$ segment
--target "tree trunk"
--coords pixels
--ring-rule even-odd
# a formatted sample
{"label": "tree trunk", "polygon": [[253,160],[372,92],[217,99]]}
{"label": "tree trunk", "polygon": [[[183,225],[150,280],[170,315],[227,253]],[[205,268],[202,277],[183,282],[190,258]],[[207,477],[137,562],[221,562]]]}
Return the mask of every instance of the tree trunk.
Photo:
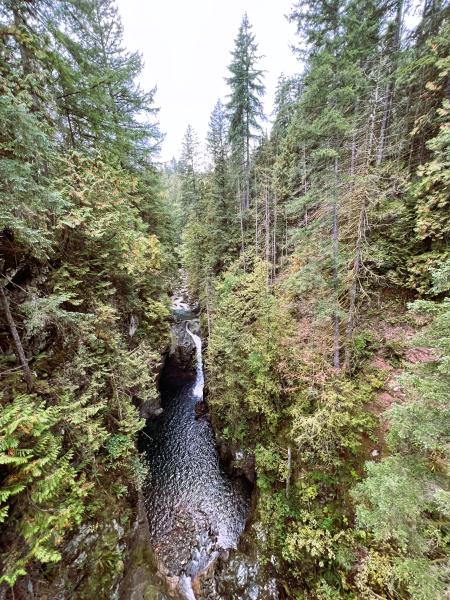
{"label": "tree trunk", "polygon": [[274,281],[276,276],[277,252],[277,239],[276,235],[277,227],[277,220],[278,216],[277,211],[278,211],[277,200],[277,196],[275,192],[274,197],[273,222],[273,234],[272,257],[272,264],[273,262],[272,271],[272,281]]}
{"label": "tree trunk", "polygon": [[380,132],[380,136],[376,161],[378,167],[382,162],[384,153],[392,109],[393,99],[395,88],[395,80],[394,80],[400,46],[400,39],[402,20],[403,0],[398,0],[396,9],[395,26],[392,47],[393,56],[390,68],[384,101],[383,114]]}
{"label": "tree trunk", "polygon": [[66,114],[68,122],[70,138],[71,147],[74,148],[75,148],[75,140],[73,128],[70,113],[67,107],[66,108]]}
{"label": "tree trunk", "polygon": [[366,165],[368,169],[372,161],[372,149],[374,144],[375,132],[376,109],[377,109],[379,89],[378,76],[377,77],[377,83],[375,88],[374,97],[372,105],[372,109],[369,118],[369,125],[368,129],[369,133],[367,145]]}
{"label": "tree trunk", "polygon": [[355,120],[351,146],[351,156],[350,171],[350,175],[352,179],[351,185],[354,186],[354,182],[353,178],[355,174],[355,170],[357,153],[357,138],[356,119],[358,112],[359,103],[357,99],[354,108],[354,112]]}
{"label": "tree trunk", "polygon": [[211,332],[211,322],[210,301],[210,293],[209,280],[207,279],[205,286],[206,305],[207,319],[208,341],[210,340]]}
{"label": "tree trunk", "polygon": [[246,137],[245,146],[246,144],[245,153],[245,182],[246,184],[244,202],[244,209],[248,209],[250,204],[250,192],[249,188],[250,184],[250,129],[249,116],[249,112],[247,109],[246,120]]}
{"label": "tree trunk", "polygon": [[333,207],[332,247],[333,261],[333,282],[335,301],[335,307],[333,319],[333,362],[335,369],[340,370],[340,326],[339,303],[339,215],[337,181],[338,165],[337,159],[336,158],[335,167],[335,176],[334,181],[335,183]]}
{"label": "tree trunk", "polygon": [[29,392],[33,391],[33,383],[32,374],[27,361],[17,328],[10,310],[8,299],[5,292],[4,286],[0,284],[0,299],[6,318],[13,340],[17,356],[21,364],[24,374],[24,378]]}
{"label": "tree trunk", "polygon": [[286,488],[286,498],[289,498],[290,484],[292,473],[292,453],[290,445],[288,448],[287,463],[287,467]]}
{"label": "tree trunk", "polygon": [[285,206],[285,215],[284,213],[285,219],[285,255],[287,258],[288,254],[288,222],[287,209]]}
{"label": "tree trunk", "polygon": [[380,137],[378,147],[376,162],[376,166],[380,165],[383,159],[384,152],[386,144],[386,140],[388,124],[391,110],[393,91],[394,93],[394,85],[392,80],[390,80],[386,88],[382,120],[380,131]]}
{"label": "tree trunk", "polygon": [[344,367],[346,371],[350,371],[351,352],[350,354],[351,343],[353,335],[355,320],[357,296],[359,283],[359,276],[362,260],[362,246],[365,233],[366,219],[366,201],[363,199],[359,216],[357,240],[355,249],[354,262],[352,276],[352,282],[349,294],[349,309],[346,327],[346,338],[344,362]]}
{"label": "tree trunk", "polygon": [[338,370],[340,369],[339,334],[340,325],[339,310],[339,282],[338,278],[339,260],[339,255],[338,238],[339,234],[338,213],[338,209],[337,200],[335,200],[333,207],[333,231],[332,235],[333,243],[333,282],[335,290],[335,309],[333,319],[333,361],[334,367]]}
{"label": "tree trunk", "polygon": [[259,252],[259,225],[258,221],[259,217],[258,212],[258,191],[256,188],[255,199],[255,255],[258,256]]}
{"label": "tree trunk", "polygon": [[240,183],[238,181],[238,188],[237,186],[238,194],[239,217],[240,222],[241,242],[241,252],[243,257],[244,263],[244,273],[245,271],[245,244],[244,229],[243,212],[242,199],[240,187]]}
{"label": "tree trunk", "polygon": [[270,261],[270,195],[269,186],[266,181],[265,198],[265,257],[267,272],[267,283],[270,284],[270,271],[269,267]]}
{"label": "tree trunk", "polygon": [[306,165],[306,148],[304,143],[303,146],[303,160],[302,179],[302,183],[304,194],[308,193],[307,192],[307,186]]}

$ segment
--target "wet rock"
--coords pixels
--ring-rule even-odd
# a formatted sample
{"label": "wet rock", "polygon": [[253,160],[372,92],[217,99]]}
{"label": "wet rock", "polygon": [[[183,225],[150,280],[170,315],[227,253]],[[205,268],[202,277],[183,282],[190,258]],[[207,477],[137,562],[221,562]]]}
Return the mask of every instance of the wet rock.
{"label": "wet rock", "polygon": [[[169,354],[176,362],[180,363],[184,366],[192,369],[193,359],[195,355],[195,346],[191,337],[186,330],[186,321],[173,325],[172,330],[172,342]],[[192,327],[191,323],[195,323],[195,321],[189,321],[191,329]]]}
{"label": "wet rock", "polygon": [[[207,405],[202,400],[202,386],[197,390],[203,379],[201,368],[201,347],[187,330],[194,334],[199,330],[198,320],[185,321],[179,316],[172,327],[172,343],[161,374],[160,383],[163,412],[159,417],[149,420],[142,439],[149,466],[149,476],[144,486],[145,506],[149,524],[150,539],[158,564],[158,570],[163,576],[173,598],[195,599],[194,590],[202,589],[202,575],[208,572],[224,550],[235,548],[245,525],[250,499],[249,489],[235,478],[228,476],[220,463],[213,428],[207,416]],[[179,303],[177,309],[187,315],[187,308]]]}
{"label": "wet rock", "polygon": [[195,414],[197,419],[204,418],[209,418],[208,409],[206,402],[203,401],[199,402],[195,405]]}
{"label": "wet rock", "polygon": [[147,519],[143,505],[143,500],[141,495],[138,501],[138,513],[132,536],[127,545],[127,560],[125,565],[124,574],[118,590],[118,600],[168,600],[169,596],[166,595],[163,589],[162,581],[158,574],[158,566],[156,558],[151,548]]}
{"label": "wet rock", "polygon": [[139,415],[141,419],[148,419],[160,415],[163,411],[162,407],[161,407],[159,398],[157,399],[151,399],[143,401],[138,403]]}
{"label": "wet rock", "polygon": [[196,600],[196,598],[193,591],[191,578],[183,575],[179,578],[179,582],[178,586],[180,591],[181,596],[186,600]]}
{"label": "wet rock", "polygon": [[226,444],[223,443],[219,445],[219,451],[221,459],[228,474],[235,478],[243,477],[253,486],[256,481],[255,460],[253,455],[245,452],[239,448],[231,448]]}
{"label": "wet rock", "polygon": [[276,580],[267,573],[257,558],[252,558],[244,552],[234,552],[231,557],[222,556],[213,571],[202,576],[198,586],[197,600],[279,600],[279,593],[277,587]]}
{"label": "wet rock", "polygon": [[171,344],[166,356],[164,362],[160,377],[159,384],[162,397],[167,393],[172,394],[177,390],[190,383],[195,377],[195,345],[191,337],[186,330],[186,321],[172,325]]}

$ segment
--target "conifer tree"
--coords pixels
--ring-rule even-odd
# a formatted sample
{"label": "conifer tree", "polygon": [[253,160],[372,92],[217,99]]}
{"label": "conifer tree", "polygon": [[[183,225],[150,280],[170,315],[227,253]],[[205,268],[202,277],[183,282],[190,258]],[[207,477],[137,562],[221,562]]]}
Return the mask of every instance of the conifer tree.
{"label": "conifer tree", "polygon": [[242,210],[248,209],[250,200],[249,187],[249,178],[251,143],[252,139],[261,131],[261,121],[264,117],[261,99],[265,91],[263,83],[263,71],[256,66],[259,59],[258,48],[246,13],[241,23],[232,54],[232,61],[228,68],[231,74],[226,80],[231,89],[227,106],[230,121],[229,134],[236,177],[240,190],[241,206]]}
{"label": "conifer tree", "polygon": [[213,162],[213,171],[219,173],[222,178],[226,168],[226,164],[228,156],[228,123],[225,109],[221,101],[218,100],[211,114],[209,124],[209,128],[207,136],[207,144],[210,155]]}
{"label": "conifer tree", "polygon": [[57,51],[53,53],[53,65],[58,75],[56,82],[60,89],[57,99],[65,118],[71,144],[75,146],[80,143],[106,146],[124,165],[142,163],[157,146],[161,137],[154,119],[157,111],[153,104],[154,90],[145,93],[135,81],[143,66],[141,55],[125,52],[123,45],[123,29],[115,3],[111,0],[60,0],[48,17],[55,37]]}
{"label": "conifer tree", "polygon": [[215,261],[215,269],[217,273],[236,255],[238,244],[237,220],[236,218],[229,157],[228,122],[226,111],[222,103],[218,100],[211,114],[207,139],[207,146],[213,165],[213,170],[211,174],[212,192],[217,223],[217,257]]}
{"label": "conifer tree", "polygon": [[188,125],[182,143],[182,148],[181,155],[178,167],[181,178],[181,202],[184,213],[182,216],[182,226],[185,225],[188,217],[198,203],[199,193],[198,174],[199,164],[198,166],[199,156],[199,143],[195,132],[191,125]]}
{"label": "conifer tree", "polygon": [[282,74],[279,78],[276,91],[274,103],[274,112],[275,120],[272,129],[271,138],[276,144],[280,143],[282,138],[286,135],[288,126],[294,114],[300,91],[300,79],[298,76],[288,77]]}
{"label": "conifer tree", "polygon": [[[152,93],[144,94],[135,82],[141,66],[140,58],[122,50],[120,21],[113,3],[105,0],[35,2],[6,0],[0,3],[0,297],[0,465],[0,597],[19,596],[20,578],[45,567],[45,581],[34,582],[36,597],[59,595],[48,588],[65,586],[68,579],[66,555],[67,545],[76,528],[96,521],[96,550],[86,545],[78,568],[84,572],[78,591],[81,597],[106,596],[118,584],[123,564],[117,548],[121,534],[112,533],[111,518],[125,528],[136,505],[131,490],[138,487],[139,464],[135,437],[142,424],[133,401],[156,398],[155,372],[167,334],[166,287],[175,267],[171,220],[155,168],[150,163],[151,151],[158,134],[153,122]],[[146,111],[151,123],[140,120]],[[4,586],[14,587],[9,596]]]}

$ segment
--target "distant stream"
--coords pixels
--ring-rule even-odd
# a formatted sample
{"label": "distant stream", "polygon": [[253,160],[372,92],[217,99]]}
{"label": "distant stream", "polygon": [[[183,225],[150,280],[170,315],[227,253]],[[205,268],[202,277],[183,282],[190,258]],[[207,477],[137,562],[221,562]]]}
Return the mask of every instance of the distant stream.
{"label": "distant stream", "polygon": [[241,478],[232,479],[224,470],[220,463],[213,429],[208,417],[203,398],[204,380],[202,358],[202,342],[198,334],[198,321],[181,298],[175,300],[174,314],[176,322],[173,326],[174,347],[166,362],[161,378],[162,414],[148,420],[144,433],[143,442],[149,466],[149,476],[144,486],[145,505],[148,518],[152,545],[166,576],[181,597],[191,600],[196,598],[192,589],[192,581],[209,567],[222,552],[235,547],[244,528],[249,509],[250,491]]}

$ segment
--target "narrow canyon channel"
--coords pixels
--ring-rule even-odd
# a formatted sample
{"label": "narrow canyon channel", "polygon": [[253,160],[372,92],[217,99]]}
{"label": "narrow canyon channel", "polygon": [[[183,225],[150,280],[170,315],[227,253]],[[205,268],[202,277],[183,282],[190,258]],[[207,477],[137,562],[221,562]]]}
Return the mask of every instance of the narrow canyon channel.
{"label": "narrow canyon channel", "polygon": [[196,579],[209,568],[217,558],[230,549],[235,548],[245,527],[250,505],[251,487],[243,477],[231,477],[225,470],[220,460],[213,428],[208,417],[203,391],[204,383],[201,341],[198,320],[181,296],[174,301],[174,323],[172,327],[172,348],[166,360],[160,379],[162,413],[148,420],[142,439],[149,467],[149,474],[143,489],[152,546],[156,554],[160,568],[176,596],[195,600]]}

